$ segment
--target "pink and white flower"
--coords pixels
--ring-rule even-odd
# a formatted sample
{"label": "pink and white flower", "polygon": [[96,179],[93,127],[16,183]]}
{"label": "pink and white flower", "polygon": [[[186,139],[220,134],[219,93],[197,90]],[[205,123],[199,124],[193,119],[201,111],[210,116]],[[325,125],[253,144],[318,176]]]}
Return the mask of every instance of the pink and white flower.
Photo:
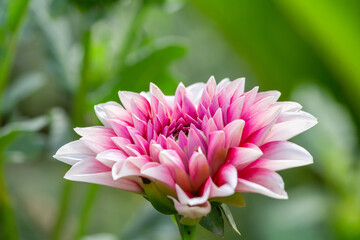
{"label": "pink and white flower", "polygon": [[313,116],[301,110],[301,105],[294,102],[277,102],[281,94],[277,91],[258,92],[258,86],[247,92],[243,92],[245,82],[243,78],[232,81],[226,79],[217,84],[212,76],[207,83],[197,83],[187,87],[180,83],[174,96],[165,96],[157,86],[150,84],[150,93],[137,93],[120,91],[119,96],[122,103],[110,102],[95,106],[95,111],[103,126],[98,126],[74,129],[82,138],[65,145],[59,149],[54,157],[73,166],[65,175],[65,179],[101,184],[144,195],[159,211],[170,214],[177,213],[185,218],[198,219],[208,214],[211,209],[210,201],[226,202],[238,205],[242,204],[238,194],[242,192],[253,192],[280,199],[287,199],[282,178],[276,171],[311,164],[312,156],[303,148],[287,140],[315,125],[317,121]]}

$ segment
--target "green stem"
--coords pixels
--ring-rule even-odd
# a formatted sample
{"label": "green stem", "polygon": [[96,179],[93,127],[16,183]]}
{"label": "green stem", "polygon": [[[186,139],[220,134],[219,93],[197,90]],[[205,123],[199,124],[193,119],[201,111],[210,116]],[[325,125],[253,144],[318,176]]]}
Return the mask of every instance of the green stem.
{"label": "green stem", "polygon": [[76,94],[74,98],[73,112],[72,113],[73,119],[73,124],[76,126],[80,126],[84,124],[85,123],[86,103],[86,95],[88,87],[89,71],[90,66],[91,48],[91,31],[90,26],[89,28],[85,30],[82,37],[83,53],[84,53],[83,58],[81,73],[81,79]]}
{"label": "green stem", "polygon": [[95,200],[98,190],[99,186],[94,184],[93,184],[91,185],[90,185],[85,199],[85,203],[81,211],[79,224],[75,235],[75,240],[81,239],[86,230],[86,227],[91,214],[92,206]]}
{"label": "green stem", "polygon": [[[14,1],[16,0],[7,2],[7,22],[0,29],[0,107],[1,109],[3,98],[3,93],[8,82],[9,74],[13,61],[15,55],[19,29],[28,7],[29,0]],[[3,153],[4,146],[0,146],[0,227],[1,225],[0,234],[0,239],[4,239],[15,240],[19,239],[17,232],[16,220],[14,211],[11,203],[11,199],[6,188]],[[0,113],[0,126],[2,118],[0,111]]]}
{"label": "green stem", "polygon": [[131,50],[132,45],[140,27],[142,26],[142,24],[147,12],[149,4],[144,2],[143,0],[140,0],[135,12],[132,20],[128,25],[128,31],[126,34],[122,44],[119,52],[118,59],[119,64],[118,66],[120,71],[122,70],[125,64],[126,57],[128,56]]}
{"label": "green stem", "polygon": [[[80,83],[77,90],[76,94],[74,97],[74,103],[72,113],[72,121],[75,126],[80,126],[84,125],[85,121],[85,115],[86,107],[85,109],[86,100],[86,96],[88,81],[88,72],[90,61],[91,37],[91,31],[90,27],[84,31],[83,36],[82,42],[84,54],[83,58]],[[73,182],[67,181],[63,190],[61,202],[61,206],[59,210],[59,214],[53,231],[52,239],[57,240],[60,238],[60,234],[63,227],[67,212],[70,200],[71,199],[70,194],[73,187]],[[84,225],[83,223],[79,223],[79,225]],[[80,214],[83,215],[84,213]]]}
{"label": "green stem", "polygon": [[[0,108],[2,105],[2,94],[7,84],[14,57],[16,52],[16,48],[18,40],[18,35],[21,23],[27,11],[28,7],[29,0],[13,0],[8,2],[7,9],[8,16],[7,17],[7,22],[0,29]],[[0,114],[0,124],[1,122],[1,116]]]}
{"label": "green stem", "polygon": [[175,215],[176,224],[177,224],[181,237],[182,240],[194,240],[195,238],[196,233],[196,229],[197,225],[185,225],[181,223],[181,218],[179,215]]}
{"label": "green stem", "polygon": [[72,182],[66,180],[62,195],[61,204],[59,210],[58,217],[56,221],[55,226],[53,230],[52,237],[51,239],[56,240],[60,239],[60,235],[64,222],[69,204],[70,200],[70,195],[72,187]]}
{"label": "green stem", "polygon": [[5,239],[14,240],[19,239],[18,235],[17,234],[17,230],[15,216],[11,203],[9,195],[7,193],[6,189],[4,173],[3,166],[3,154],[1,150],[0,151],[0,224],[1,228],[0,235],[0,239]]}

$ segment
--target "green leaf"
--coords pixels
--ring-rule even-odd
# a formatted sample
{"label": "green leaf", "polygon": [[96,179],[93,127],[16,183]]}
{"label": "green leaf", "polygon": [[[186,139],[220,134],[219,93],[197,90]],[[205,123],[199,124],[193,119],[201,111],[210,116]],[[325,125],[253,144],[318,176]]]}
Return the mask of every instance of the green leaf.
{"label": "green leaf", "polygon": [[15,108],[18,103],[23,100],[30,96],[39,89],[44,86],[45,82],[46,82],[44,76],[40,73],[31,73],[20,77],[15,83],[9,86],[5,92],[3,98],[3,103],[2,114],[6,114],[8,113]]}
{"label": "green leaf", "polygon": [[48,56],[47,66],[59,86],[67,93],[74,93],[77,87],[81,59],[81,51],[78,45],[71,44],[73,41],[71,33],[72,26],[69,19],[65,17],[54,19],[49,15],[50,10],[49,1],[41,0],[33,0],[31,5],[32,15],[31,13],[32,19],[38,27],[40,31],[40,37],[42,37],[44,48],[49,57]]}
{"label": "green leaf", "polygon": [[224,236],[224,222],[223,217],[221,211],[221,209],[218,204],[212,203],[211,206],[212,204],[211,212],[206,216],[201,219],[200,224],[201,226],[215,234],[219,236]]}
{"label": "green leaf", "polygon": [[221,207],[220,208],[223,213],[225,217],[225,218],[230,226],[237,234],[241,235],[241,234],[237,228],[237,227],[231,212],[229,208],[226,204],[221,204]]}
{"label": "green leaf", "polygon": [[10,71],[15,54],[18,37],[19,29],[23,19],[27,11],[28,7],[29,0],[14,0],[10,1],[5,1],[5,3],[1,2],[0,7],[5,10],[4,14],[0,9],[0,15],[4,15],[0,17],[0,94],[2,93],[5,87],[8,80],[8,75]]}
{"label": "green leaf", "polygon": [[177,81],[172,75],[169,70],[169,66],[173,61],[182,57],[185,53],[185,46],[181,41],[174,39],[163,39],[150,43],[129,56],[124,67],[115,78],[103,84],[102,88],[92,94],[93,103],[103,102],[118,99],[117,91],[122,90],[138,92],[143,91],[148,91],[150,82],[152,82],[159,86],[165,94],[170,94],[176,89]]}
{"label": "green leaf", "polygon": [[176,213],[176,211],[174,207],[173,201],[167,197],[167,194],[165,194],[159,190],[158,186],[153,182],[148,179],[144,178],[142,179],[142,183],[141,185],[144,190],[146,196],[145,198],[152,204],[155,209],[164,214],[170,215]]}
{"label": "green leaf", "polygon": [[360,22],[358,1],[339,1],[319,0],[315,1],[281,0],[275,0],[278,5],[294,24],[294,25],[313,46],[314,46],[325,63],[329,65],[329,71],[331,71],[336,75],[340,85],[347,91],[347,95],[351,96],[353,100],[350,104],[357,109],[360,98],[360,70],[359,66],[360,58],[360,42],[359,22]]}
{"label": "green leaf", "polygon": [[43,117],[38,117],[33,119],[16,122],[11,123],[7,125],[0,129],[0,152],[9,144],[13,141],[16,136],[21,132],[32,131],[37,131],[44,127],[48,122],[48,120],[46,117],[42,116]]}
{"label": "green leaf", "polygon": [[211,201],[214,202],[219,202],[233,205],[238,207],[242,207],[246,205],[245,202],[245,201],[241,193],[237,192],[232,195],[227,197],[212,198]]}

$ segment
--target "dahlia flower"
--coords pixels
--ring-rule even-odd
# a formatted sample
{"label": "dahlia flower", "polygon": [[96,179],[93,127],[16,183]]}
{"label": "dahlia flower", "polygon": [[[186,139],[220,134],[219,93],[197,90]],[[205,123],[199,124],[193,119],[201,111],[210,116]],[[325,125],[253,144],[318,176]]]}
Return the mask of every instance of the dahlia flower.
{"label": "dahlia flower", "polygon": [[313,163],[312,156],[303,148],[287,140],[315,125],[317,121],[313,116],[301,110],[301,105],[294,102],[277,102],[281,94],[277,91],[258,92],[258,86],[244,93],[245,78],[232,81],[226,79],[217,84],[212,76],[207,83],[197,83],[186,87],[180,82],[174,96],[165,96],[157,86],[150,84],[150,92],[137,93],[120,91],[119,95],[122,105],[116,102],[109,102],[95,106],[95,113],[104,126],[75,128],[76,133],[80,135],[80,139],[69,143],[60,148],[54,157],[72,166],[65,176],[68,180],[87,182],[105,185],[140,194],[144,196],[157,210],[165,214],[176,214],[184,225],[192,225],[211,212],[213,203],[225,203],[240,206],[245,205],[240,193],[245,192],[259,193],[273,198],[286,199],[287,195],[284,189],[284,183],[277,171]]}

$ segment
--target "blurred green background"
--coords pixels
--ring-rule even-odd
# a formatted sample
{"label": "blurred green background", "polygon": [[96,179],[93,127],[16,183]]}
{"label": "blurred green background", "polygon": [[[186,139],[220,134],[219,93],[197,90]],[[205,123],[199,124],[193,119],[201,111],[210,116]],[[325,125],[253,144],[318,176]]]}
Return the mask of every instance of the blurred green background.
{"label": "blurred green background", "polygon": [[[314,165],[281,172],[289,195],[289,201],[276,200],[253,194],[245,194],[246,208],[231,208],[242,237],[238,237],[227,226],[224,239],[317,239],[360,239],[360,167],[359,163],[360,117],[360,0],[230,0],[226,1],[212,0],[90,0],[0,0],[0,122],[0,239],[31,239],[136,240],[149,239],[157,240],[180,239],[177,230],[170,217],[159,214],[142,197],[115,189],[83,183],[71,183],[62,178],[69,167],[51,157],[65,143],[78,137],[72,132],[72,127],[98,124],[92,105],[110,100],[118,101],[117,90],[146,91],[150,82],[154,82],[167,94],[173,93],[179,81],[186,85],[200,81],[206,81],[212,74],[217,79],[247,77],[247,90],[259,84],[261,90],[281,90],[283,101],[292,100],[299,101],[307,111],[319,118],[319,125],[293,140],[313,153]],[[221,239],[199,227],[196,239]]]}

